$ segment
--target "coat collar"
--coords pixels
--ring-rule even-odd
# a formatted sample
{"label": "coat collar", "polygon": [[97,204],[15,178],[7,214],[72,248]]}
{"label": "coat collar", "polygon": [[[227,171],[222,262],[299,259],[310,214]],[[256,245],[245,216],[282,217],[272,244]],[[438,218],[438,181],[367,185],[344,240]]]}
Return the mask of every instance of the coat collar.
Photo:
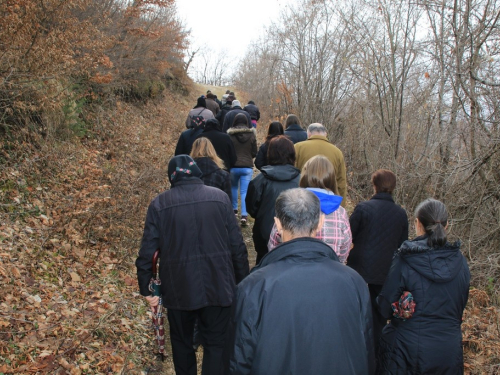
{"label": "coat collar", "polygon": [[328,142],[329,142],[328,138],[326,136],[318,135],[313,135],[309,137],[308,140],[322,140]]}
{"label": "coat collar", "polygon": [[371,199],[375,199],[389,201],[394,203],[394,200],[391,194],[382,192],[384,193],[377,193],[374,195],[373,195]]}
{"label": "coat collar", "polygon": [[320,258],[329,258],[338,262],[338,258],[332,248],[322,241],[315,238],[307,237],[302,237],[283,243],[264,256],[259,264],[254,267],[251,272],[253,272],[268,265],[282,260],[286,258],[317,259]]}

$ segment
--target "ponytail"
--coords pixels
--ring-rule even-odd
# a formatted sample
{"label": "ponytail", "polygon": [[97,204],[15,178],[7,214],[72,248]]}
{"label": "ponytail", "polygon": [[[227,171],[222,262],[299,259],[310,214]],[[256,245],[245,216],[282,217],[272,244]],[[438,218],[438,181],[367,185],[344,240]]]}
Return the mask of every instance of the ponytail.
{"label": "ponytail", "polygon": [[427,243],[431,247],[440,247],[445,245],[447,241],[447,235],[445,229],[448,222],[448,214],[445,205],[440,201],[432,199],[427,199],[419,204],[416,210],[415,215],[422,224],[428,237]]}

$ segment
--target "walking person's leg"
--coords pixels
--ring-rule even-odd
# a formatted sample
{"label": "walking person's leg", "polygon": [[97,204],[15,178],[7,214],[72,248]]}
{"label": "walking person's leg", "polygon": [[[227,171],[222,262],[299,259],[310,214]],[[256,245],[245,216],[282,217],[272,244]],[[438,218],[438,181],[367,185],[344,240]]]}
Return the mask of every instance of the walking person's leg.
{"label": "walking person's leg", "polygon": [[253,173],[253,169],[251,168],[243,168],[244,170],[242,173],[240,180],[240,184],[241,206],[241,211],[242,219],[244,216],[246,220],[248,214],[246,210],[246,205],[245,200],[247,193],[248,187],[252,178]]}
{"label": "walking person's leg", "polygon": [[231,186],[232,202],[232,206],[234,211],[237,212],[238,206],[238,187],[240,179],[240,168],[231,168],[230,172]]}
{"label": "walking person's leg", "polygon": [[193,347],[193,340],[194,326],[197,314],[196,311],[185,311],[168,309],[167,314],[170,330],[170,334],[175,371],[177,375],[197,375],[197,368],[195,351]]}
{"label": "walking person's leg", "polygon": [[214,375],[223,374],[224,370],[224,365],[223,361],[225,344],[227,337],[227,332],[230,316],[231,307],[214,307],[203,308],[199,310],[199,328],[202,339],[203,351],[202,375]]}

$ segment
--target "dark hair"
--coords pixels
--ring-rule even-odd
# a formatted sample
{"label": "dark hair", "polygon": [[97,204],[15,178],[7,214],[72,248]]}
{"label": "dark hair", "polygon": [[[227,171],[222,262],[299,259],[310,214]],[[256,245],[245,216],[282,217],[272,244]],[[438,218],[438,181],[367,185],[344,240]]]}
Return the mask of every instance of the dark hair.
{"label": "dark hair", "polygon": [[303,188],[320,188],[329,190],[338,195],[335,171],[331,162],[323,155],[316,155],[306,162],[301,172],[301,177],[298,185]]}
{"label": "dark hair", "polygon": [[214,95],[210,92],[208,92],[206,96],[208,99],[213,99],[214,97]]}
{"label": "dark hair", "polygon": [[300,122],[297,116],[293,114],[289,114],[286,119],[285,126],[285,128],[287,128],[291,125],[296,124],[300,126]]}
{"label": "dark hair", "polygon": [[245,114],[243,113],[238,113],[234,118],[233,122],[232,127],[234,127],[238,125],[246,125],[248,128],[248,120]]}
{"label": "dark hair", "polygon": [[379,169],[372,174],[371,181],[375,189],[376,193],[387,193],[392,194],[396,186],[396,176],[392,171],[384,169]]}
{"label": "dark hair", "polygon": [[202,107],[206,108],[206,101],[204,97],[200,97],[197,99],[197,103],[195,107],[193,108],[197,108]]}
{"label": "dark hair", "polygon": [[295,164],[295,149],[293,144],[291,140],[287,137],[283,135],[280,135],[275,137],[270,140],[268,149],[267,153],[268,165],[284,165],[288,164],[293,165]]}
{"label": "dark hair", "polygon": [[273,121],[268,127],[268,131],[266,139],[267,144],[272,138],[273,138],[279,135],[283,135],[284,133],[283,127],[281,123],[276,121]]}
{"label": "dark hair", "polygon": [[416,208],[415,215],[423,226],[428,237],[427,243],[431,247],[445,246],[447,239],[445,228],[448,222],[448,214],[445,205],[441,202],[437,200],[429,198],[420,203]]}
{"label": "dark hair", "polygon": [[275,204],[275,212],[276,216],[280,221],[283,229],[291,233],[300,236],[311,235],[317,229],[319,222],[321,213],[320,206],[320,202],[317,196],[313,193],[305,189],[297,188],[286,190],[279,195]]}
{"label": "dark hair", "polygon": [[251,100],[247,103],[250,104],[255,105],[255,102],[252,100]]}

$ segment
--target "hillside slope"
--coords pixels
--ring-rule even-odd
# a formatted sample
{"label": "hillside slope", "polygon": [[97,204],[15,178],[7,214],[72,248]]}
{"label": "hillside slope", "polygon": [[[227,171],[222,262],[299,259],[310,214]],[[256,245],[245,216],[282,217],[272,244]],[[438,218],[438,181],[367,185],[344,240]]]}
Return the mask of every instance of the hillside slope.
{"label": "hillside slope", "polygon": [[[1,157],[3,166],[0,170],[0,278],[3,290],[0,296],[0,373],[31,374],[41,373],[62,374],[173,374],[170,355],[163,364],[154,357],[155,347],[147,306],[138,293],[134,262],[140,242],[147,205],[154,196],[168,187],[166,168],[188,111],[197,96],[181,97],[168,93],[162,102],[141,107],[119,102],[115,108],[99,115],[97,124],[87,138],[62,142],[38,140],[34,142],[5,143]],[[492,307],[485,292],[473,291],[464,322],[467,373],[494,373],[498,370],[499,356],[498,309]],[[252,258],[250,227],[243,232]],[[206,87],[198,87],[197,92],[206,92]]]}

